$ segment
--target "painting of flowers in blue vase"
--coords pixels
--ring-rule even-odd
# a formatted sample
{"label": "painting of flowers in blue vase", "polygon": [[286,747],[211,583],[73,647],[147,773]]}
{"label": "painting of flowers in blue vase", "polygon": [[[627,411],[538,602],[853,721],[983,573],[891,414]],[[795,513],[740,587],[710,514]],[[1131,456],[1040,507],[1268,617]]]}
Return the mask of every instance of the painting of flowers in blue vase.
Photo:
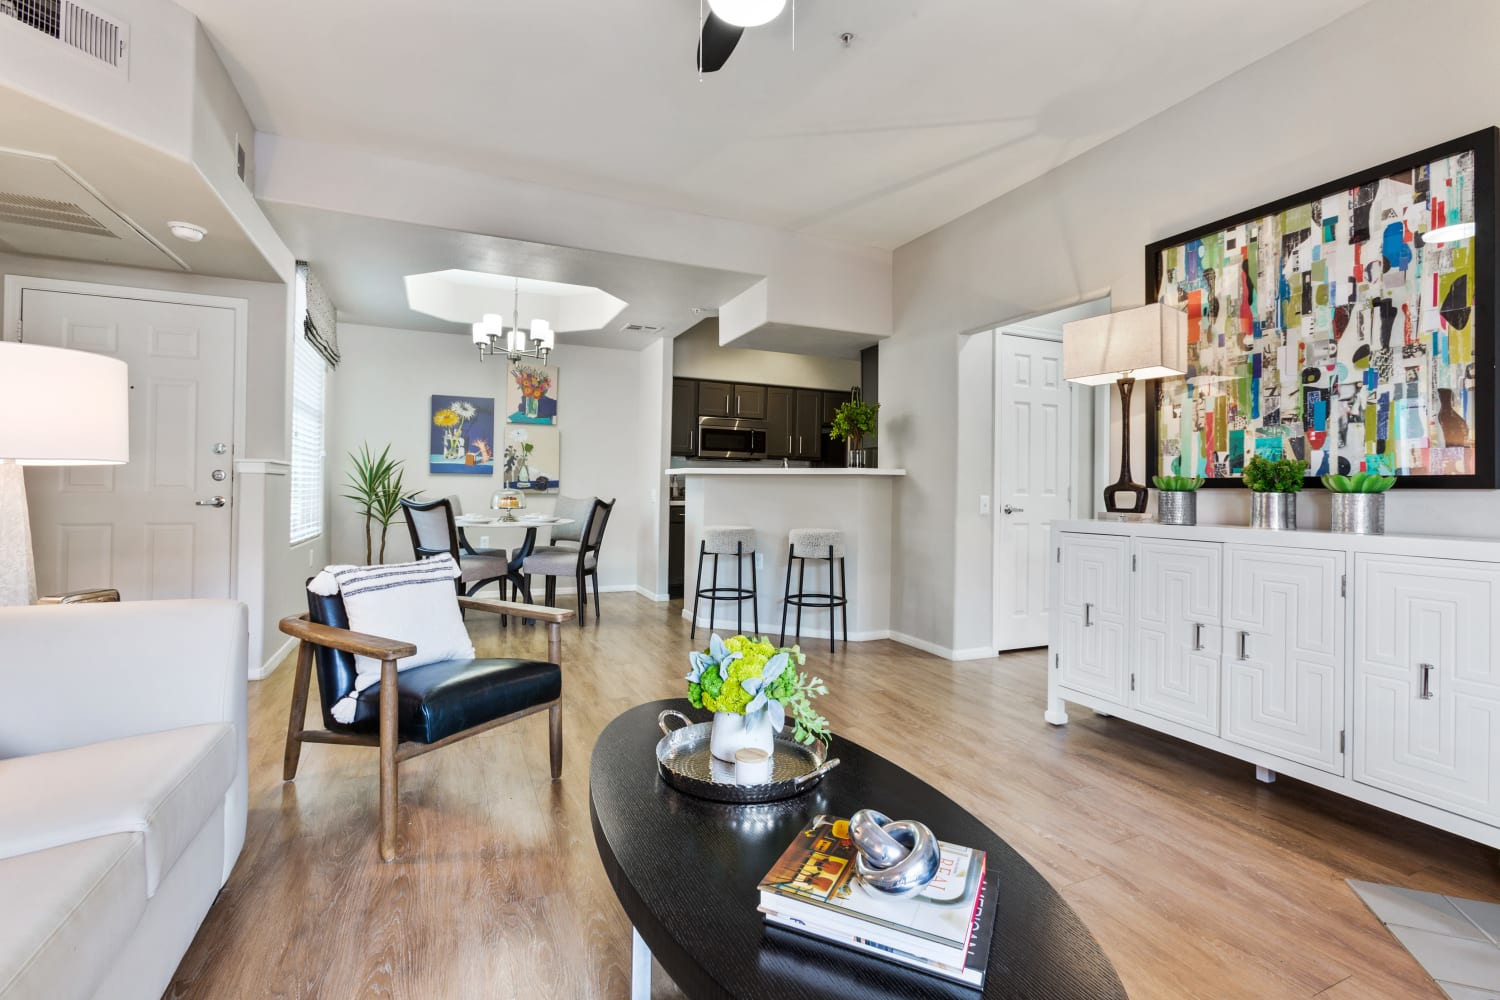
{"label": "painting of flowers in blue vase", "polygon": [[494,475],[495,418],[493,397],[457,397],[450,395],[433,395],[431,399],[429,471],[434,474]]}

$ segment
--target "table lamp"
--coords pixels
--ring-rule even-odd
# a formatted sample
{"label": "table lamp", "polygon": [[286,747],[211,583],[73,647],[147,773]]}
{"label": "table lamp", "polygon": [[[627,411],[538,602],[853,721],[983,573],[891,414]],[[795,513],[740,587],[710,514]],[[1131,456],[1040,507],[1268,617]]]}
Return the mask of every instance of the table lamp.
{"label": "table lamp", "polygon": [[1118,480],[1103,490],[1106,511],[1113,513],[1143,513],[1147,504],[1148,488],[1133,482],[1131,466],[1131,397],[1136,380],[1176,376],[1186,373],[1187,323],[1186,314],[1154,302],[1150,305],[1067,323],[1063,327],[1063,363],[1065,380],[1085,385],[1118,384],[1122,413],[1121,467]]}
{"label": "table lamp", "polygon": [[125,464],[129,456],[127,364],[117,359],[88,352],[0,341],[0,606],[24,605],[36,601],[36,585],[23,466]]}

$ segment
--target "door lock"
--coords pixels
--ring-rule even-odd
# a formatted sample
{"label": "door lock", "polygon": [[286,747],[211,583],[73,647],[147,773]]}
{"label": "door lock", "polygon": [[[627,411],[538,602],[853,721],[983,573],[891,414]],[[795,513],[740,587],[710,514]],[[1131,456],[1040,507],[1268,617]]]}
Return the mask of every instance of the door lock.
{"label": "door lock", "polygon": [[212,448],[212,453],[216,455],[222,455],[228,453],[228,444],[220,442],[214,444]]}
{"label": "door lock", "polygon": [[221,469],[212,470],[211,477],[214,482],[223,482],[227,477],[226,471]]}
{"label": "door lock", "polygon": [[1004,514],[1022,513],[1024,512],[1024,508],[1013,507],[1007,503],[1002,509]]}

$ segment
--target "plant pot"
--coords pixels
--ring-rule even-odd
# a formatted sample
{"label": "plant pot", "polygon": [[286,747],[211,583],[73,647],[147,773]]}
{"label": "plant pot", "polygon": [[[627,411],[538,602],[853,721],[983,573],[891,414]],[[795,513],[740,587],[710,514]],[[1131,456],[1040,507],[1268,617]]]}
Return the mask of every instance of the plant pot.
{"label": "plant pot", "polygon": [[1360,534],[1384,534],[1385,493],[1333,493],[1332,498],[1332,513],[1331,528],[1333,532]]}
{"label": "plant pot", "polygon": [[1296,530],[1296,493],[1252,492],[1250,527],[1274,530]]}
{"label": "plant pot", "polygon": [[865,464],[865,456],[862,446],[862,437],[851,434],[846,440],[846,466],[850,468],[862,468]]}
{"label": "plant pot", "polygon": [[1157,522],[1164,525],[1189,526],[1196,526],[1196,491],[1184,491],[1160,490],[1158,495]]}
{"label": "plant pot", "polygon": [[773,734],[769,711],[757,712],[753,722],[747,723],[747,716],[730,712],[716,712],[712,724],[710,746],[711,755],[719,760],[733,765],[736,750],[748,747],[761,749],[769,754],[774,752]]}

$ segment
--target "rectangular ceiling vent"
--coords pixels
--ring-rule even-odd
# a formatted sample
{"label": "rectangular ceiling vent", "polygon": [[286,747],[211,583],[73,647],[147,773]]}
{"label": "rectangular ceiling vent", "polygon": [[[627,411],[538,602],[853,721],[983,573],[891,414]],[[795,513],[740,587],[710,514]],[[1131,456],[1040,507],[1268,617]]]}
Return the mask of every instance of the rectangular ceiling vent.
{"label": "rectangular ceiling vent", "polygon": [[129,33],[128,25],[72,0],[0,0],[0,16],[9,18],[63,43],[95,60],[124,73],[128,73]]}
{"label": "rectangular ceiling vent", "polygon": [[19,194],[0,190],[0,221],[15,224],[118,239],[117,235],[75,203]]}
{"label": "rectangular ceiling vent", "polygon": [[645,324],[631,323],[623,326],[622,330],[626,332],[656,333],[662,331],[663,327],[659,326]]}

